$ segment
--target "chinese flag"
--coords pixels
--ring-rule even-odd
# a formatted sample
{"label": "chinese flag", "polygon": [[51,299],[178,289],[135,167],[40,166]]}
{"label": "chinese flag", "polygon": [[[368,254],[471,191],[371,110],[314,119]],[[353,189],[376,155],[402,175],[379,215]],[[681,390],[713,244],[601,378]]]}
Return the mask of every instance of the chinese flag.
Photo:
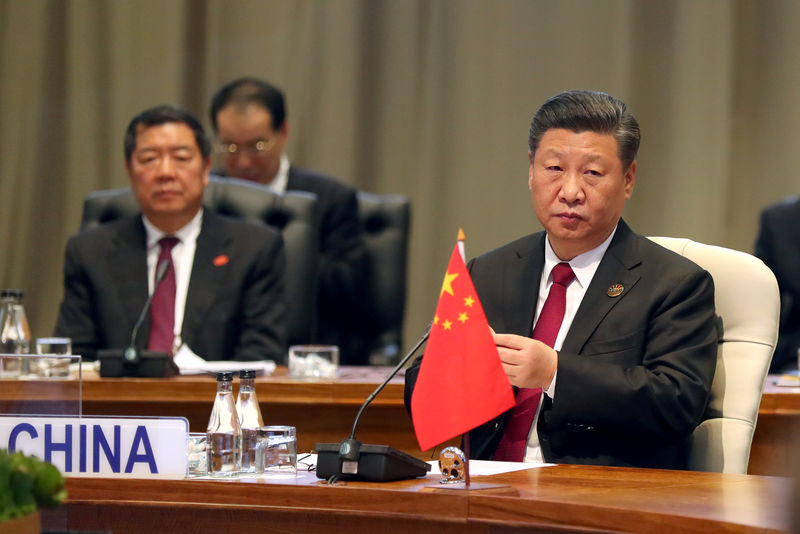
{"label": "chinese flag", "polygon": [[421,450],[426,450],[454,437],[469,431],[513,407],[515,403],[513,391],[501,364],[488,323],[457,244],[451,256],[442,286],[431,331],[412,396],[411,410],[414,427]]}

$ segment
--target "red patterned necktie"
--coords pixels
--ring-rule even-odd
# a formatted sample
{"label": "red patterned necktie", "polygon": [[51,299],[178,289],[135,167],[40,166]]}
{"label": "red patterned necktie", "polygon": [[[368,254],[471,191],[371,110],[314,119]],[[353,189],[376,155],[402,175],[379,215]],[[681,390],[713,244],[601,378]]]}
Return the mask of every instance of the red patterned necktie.
{"label": "red patterned necktie", "polygon": [[176,287],[175,272],[171,254],[172,249],[179,241],[177,237],[167,236],[159,240],[160,252],[156,265],[156,274],[159,266],[163,261],[168,261],[168,268],[163,278],[156,288],[153,296],[151,310],[151,326],[148,344],[148,349],[172,354],[174,338],[174,320]]}
{"label": "red patterned necktie", "polygon": [[[540,401],[542,388],[520,388],[517,394],[515,407],[511,411],[502,439],[494,455],[494,460],[507,461],[523,461],[529,433]],[[558,263],[553,269],[552,274],[553,281],[546,300],[531,336],[553,348],[563,319],[566,305],[566,288],[576,276],[567,262]]]}

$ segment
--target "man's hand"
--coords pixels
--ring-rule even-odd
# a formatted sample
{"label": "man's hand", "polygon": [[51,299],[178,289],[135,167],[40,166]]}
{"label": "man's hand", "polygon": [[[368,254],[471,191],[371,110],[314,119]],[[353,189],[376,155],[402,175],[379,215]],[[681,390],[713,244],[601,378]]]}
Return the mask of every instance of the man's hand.
{"label": "man's hand", "polygon": [[537,340],[513,334],[497,334],[493,332],[494,341],[497,346],[502,365],[512,385],[525,388],[541,388],[545,389],[549,387],[557,370],[558,354],[554,349]]}

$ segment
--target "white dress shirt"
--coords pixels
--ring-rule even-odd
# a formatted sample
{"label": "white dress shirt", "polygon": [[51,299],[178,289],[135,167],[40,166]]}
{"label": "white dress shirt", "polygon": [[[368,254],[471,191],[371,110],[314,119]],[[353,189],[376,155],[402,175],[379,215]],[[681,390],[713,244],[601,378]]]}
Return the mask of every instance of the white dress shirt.
{"label": "white dress shirt", "polygon": [[[577,256],[568,262],[575,275],[575,280],[567,286],[565,313],[553,349],[559,351],[569,330],[588,287],[616,231],[616,226],[610,236],[596,248]],[[545,241],[545,261],[539,288],[537,307],[531,332],[539,317],[553,282],[551,274],[554,267],[561,262],[553,250],[547,237]],[[536,428],[542,405],[541,398],[528,438],[527,445],[523,462],[544,462]],[[552,399],[555,395],[557,370],[550,385],[543,393]]]}
{"label": "white dress shirt", "polygon": [[147,238],[147,261],[149,294],[153,293],[154,289],[155,273],[160,250],[159,240],[168,235],[172,235],[180,240],[174,247],[171,252],[176,284],[173,353],[182,345],[181,333],[185,306],[196,247],[196,241],[201,229],[202,215],[202,207],[192,220],[182,228],[173,234],[166,234],[154,226],[146,217],[142,216]]}
{"label": "white dress shirt", "polygon": [[278,171],[272,181],[266,185],[267,188],[276,193],[282,194],[286,192],[288,184],[288,176],[290,164],[288,156],[283,152],[280,159],[280,163]]}

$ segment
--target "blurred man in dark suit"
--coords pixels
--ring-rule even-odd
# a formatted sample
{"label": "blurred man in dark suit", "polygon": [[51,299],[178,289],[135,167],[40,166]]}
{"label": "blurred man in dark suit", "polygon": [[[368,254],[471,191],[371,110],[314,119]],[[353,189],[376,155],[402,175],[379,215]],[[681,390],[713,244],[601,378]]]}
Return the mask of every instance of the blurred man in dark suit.
{"label": "blurred man in dark suit", "polygon": [[284,151],[289,133],[284,96],[280,90],[264,81],[252,78],[241,78],[224,85],[212,99],[209,117],[217,134],[225,175],[260,183],[279,193],[295,190],[315,193],[318,199],[321,255],[318,312],[318,342],[340,345],[342,364],[367,364],[368,355],[359,342],[359,333],[365,320],[365,278],[368,274],[367,258],[359,222],[356,190],[329,177],[291,165]]}
{"label": "blurred man in dark suit", "polygon": [[[471,456],[480,459],[610,465],[682,469],[687,464],[687,438],[702,419],[715,370],[718,338],[712,277],[696,264],[633,232],[621,217],[625,203],[633,193],[640,136],[639,125],[624,103],[602,92],[570,91],[549,98],[533,117],[529,135],[529,186],[536,215],[546,231],[531,234],[476,258],[468,266],[494,336],[499,356],[510,382],[517,390],[517,406],[471,432]],[[406,372],[406,403],[410,400],[419,367],[419,360]]]}
{"label": "blurred man in dark suit", "polygon": [[[92,360],[99,349],[128,347],[133,326],[150,293],[154,294],[150,315],[139,332],[139,346],[172,353],[185,344],[196,354],[208,360],[285,360],[287,308],[284,298],[284,248],[280,234],[265,226],[227,219],[202,208],[203,193],[208,181],[210,165],[210,144],[199,121],[187,111],[170,106],[159,106],[140,113],[130,123],[125,136],[125,163],[133,192],[141,208],[141,214],[110,222],[72,237],[66,246],[64,292],[55,334],[72,338],[74,352]],[[165,273],[156,285],[157,270]]]}
{"label": "blurred man in dark suit", "polygon": [[798,368],[798,349],[800,349],[800,222],[800,197],[790,197],[763,210],[760,217],[760,228],[755,247],[755,253],[775,274],[780,289],[781,303],[779,337],[770,368],[770,372],[781,372]]}

